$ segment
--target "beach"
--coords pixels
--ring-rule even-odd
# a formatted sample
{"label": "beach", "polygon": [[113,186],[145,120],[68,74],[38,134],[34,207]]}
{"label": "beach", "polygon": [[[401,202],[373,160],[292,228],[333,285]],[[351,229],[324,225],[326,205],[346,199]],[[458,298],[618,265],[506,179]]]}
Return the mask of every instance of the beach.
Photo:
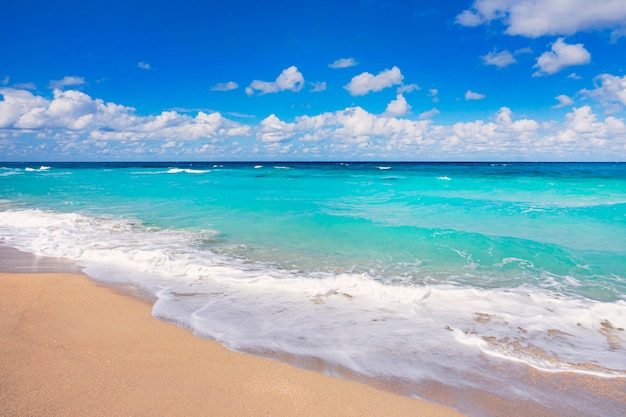
{"label": "beach", "polygon": [[626,166],[606,164],[268,164],[111,164],[43,164],[39,169],[17,164],[2,167],[0,221],[0,271],[18,275],[5,276],[0,287],[2,323],[1,409],[12,415],[98,415],[124,415],[194,415],[194,408],[201,415],[391,415],[436,415],[421,406],[439,403],[472,417],[622,417],[626,408],[626,336],[625,190]]}
{"label": "beach", "polygon": [[[84,275],[55,272],[21,273],[0,273],[0,408],[4,416],[306,416],[462,416],[454,410],[425,401],[399,396],[360,384],[293,367],[279,362],[230,351],[214,342],[196,337],[187,330],[150,317],[150,303],[122,294],[117,290],[99,285]],[[6,270],[9,262],[5,256],[2,265]],[[39,269],[45,271],[48,266],[40,264]]]}

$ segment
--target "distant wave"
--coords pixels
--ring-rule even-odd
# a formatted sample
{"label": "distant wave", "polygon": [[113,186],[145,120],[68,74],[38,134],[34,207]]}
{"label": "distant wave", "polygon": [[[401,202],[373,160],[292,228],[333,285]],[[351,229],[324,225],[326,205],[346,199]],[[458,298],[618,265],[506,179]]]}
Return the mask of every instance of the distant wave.
{"label": "distant wave", "polygon": [[0,166],[0,170],[2,170],[2,172],[0,172],[0,177],[4,177],[14,175],[20,174],[23,173],[19,170],[11,168],[1,167]]}
{"label": "distant wave", "polygon": [[184,168],[171,168],[164,171],[163,170],[155,171],[134,171],[130,174],[139,175],[148,175],[171,174],[201,174],[213,172],[210,170],[201,170]]}
{"label": "distant wave", "polygon": [[47,166],[40,166],[39,168],[35,168],[27,167],[25,169],[26,172],[34,172],[47,171],[51,169],[51,167]]}
{"label": "distant wave", "polygon": [[212,172],[210,170],[206,170],[188,169],[176,168],[172,168],[167,171],[168,174],[170,174],[187,173],[192,174],[200,174]]}

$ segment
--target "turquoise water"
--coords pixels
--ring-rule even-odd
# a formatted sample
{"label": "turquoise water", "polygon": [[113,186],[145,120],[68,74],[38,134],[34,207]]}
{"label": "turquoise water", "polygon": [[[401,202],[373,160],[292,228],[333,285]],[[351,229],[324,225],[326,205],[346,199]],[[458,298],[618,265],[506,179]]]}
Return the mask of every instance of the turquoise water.
{"label": "turquoise water", "polygon": [[[605,377],[626,377],[626,180],[626,164],[299,163],[13,164],[0,164],[0,237],[6,244],[38,254],[76,259],[93,278],[135,285],[155,295],[154,316],[177,323],[236,350],[284,354],[297,360],[322,359],[331,373],[344,369],[369,377],[418,382],[431,379],[446,384],[474,384],[470,375],[483,371],[485,360],[525,364],[546,372],[588,373]],[[510,380],[535,399],[542,396],[520,381]],[[493,373],[493,390],[501,389],[502,374]]]}

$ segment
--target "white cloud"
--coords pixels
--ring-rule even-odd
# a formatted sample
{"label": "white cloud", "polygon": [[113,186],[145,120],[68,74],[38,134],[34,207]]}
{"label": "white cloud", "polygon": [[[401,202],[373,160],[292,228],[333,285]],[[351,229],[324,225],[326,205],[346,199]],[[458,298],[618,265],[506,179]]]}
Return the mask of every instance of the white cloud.
{"label": "white cloud", "polygon": [[91,99],[87,94],[74,90],[62,91],[58,89],[54,91],[54,98],[47,107],[38,107],[21,116],[17,122],[16,127],[31,129],[41,128],[43,126],[64,128],[72,130],[79,130],[83,129],[93,122],[94,114],[97,109],[97,102]]}
{"label": "white cloud", "polygon": [[582,79],[582,76],[579,75],[575,73],[572,73],[566,77],[569,79],[578,80]]}
{"label": "white cloud", "polygon": [[499,68],[503,68],[510,65],[517,63],[516,59],[510,51],[506,50],[501,52],[491,52],[481,57],[483,61],[486,65],[493,65]]}
{"label": "white cloud", "polygon": [[548,35],[571,35],[580,31],[593,30],[613,29],[617,36],[624,31],[626,19],[626,3],[622,0],[569,0],[565,1],[545,0],[474,0],[471,8],[460,13],[456,18],[456,22],[461,25],[473,27],[486,23],[499,20],[506,26],[505,34],[514,35],[520,35],[533,38]]}
{"label": "white cloud", "polygon": [[425,120],[426,119],[430,119],[435,116],[441,113],[440,112],[438,109],[434,108],[433,109],[423,112],[419,115],[419,119]]}
{"label": "white cloud", "polygon": [[397,88],[396,92],[399,93],[410,93],[412,92],[421,90],[420,86],[416,84],[408,84],[404,85],[404,84]]}
{"label": "white cloud", "polygon": [[553,106],[554,109],[570,106],[575,103],[574,102],[569,96],[565,95],[559,95],[555,97],[555,99],[560,102],[558,104]]}
{"label": "white cloud", "polygon": [[474,92],[470,90],[468,90],[465,94],[465,99],[466,101],[477,100],[485,99],[486,95]]}
{"label": "white cloud", "polygon": [[239,86],[236,82],[230,81],[228,82],[222,83],[218,83],[210,87],[211,92],[212,91],[230,91],[239,88]]}
{"label": "white cloud", "polygon": [[440,101],[438,94],[439,93],[438,89],[430,89],[429,92],[429,96],[432,97],[432,101],[435,102],[435,103]]}
{"label": "white cloud", "polygon": [[521,48],[514,51],[514,55],[530,54],[533,52],[532,48],[528,47],[523,47],[525,48]]}
{"label": "white cloud", "polygon": [[552,44],[551,51],[547,51],[537,58],[536,64],[532,67],[538,69],[532,76],[539,76],[550,75],[560,71],[565,68],[570,66],[588,64],[591,60],[591,56],[588,51],[584,48],[583,44],[566,44],[563,38],[559,38]]}
{"label": "white cloud", "polygon": [[254,94],[256,90],[261,94],[274,93],[287,90],[296,92],[301,90],[304,86],[304,78],[301,72],[298,71],[297,67],[292,66],[280,72],[281,73],[274,82],[255,80],[245,89],[246,94],[250,96]]}
{"label": "white cloud", "polygon": [[15,124],[22,115],[32,110],[33,109],[42,108],[48,105],[50,102],[42,97],[33,95],[31,92],[24,90],[20,90],[9,88],[0,88],[0,95],[2,95],[4,99],[0,103],[0,128],[13,128]]}
{"label": "white cloud", "polygon": [[326,82],[313,82],[312,85],[311,92],[320,92],[325,91],[327,87]]}
{"label": "white cloud", "polygon": [[336,69],[341,68],[345,68],[355,66],[358,64],[354,58],[341,58],[328,65],[331,68]]}
{"label": "white cloud", "polygon": [[387,106],[384,115],[393,117],[406,115],[411,111],[411,107],[408,103],[405,98],[402,94],[397,94],[396,99],[391,101]]}
{"label": "white cloud", "polygon": [[396,65],[390,69],[383,70],[377,76],[367,72],[364,72],[352,78],[351,82],[343,87],[347,90],[354,96],[364,95],[373,92],[377,92],[394,85],[401,84],[404,78],[400,70]]}
{"label": "white cloud", "polygon": [[81,85],[85,84],[85,80],[84,77],[70,76],[66,76],[60,80],[51,80],[49,84],[49,88],[54,89],[62,89],[66,87]]}
{"label": "white cloud", "polygon": [[30,83],[19,83],[12,85],[12,88],[17,89],[36,90],[36,85],[32,82],[28,82]]}
{"label": "white cloud", "polygon": [[249,127],[226,119],[218,113],[207,114],[199,111],[195,118],[172,111],[167,111],[155,116],[137,116],[133,108],[92,98],[83,92],[72,90],[54,90],[53,100],[34,95],[28,91],[3,88],[0,92],[4,98],[0,103],[0,129],[16,129],[24,131],[37,131],[44,137],[55,137],[59,134],[68,135],[83,134],[93,139],[104,140],[132,140],[149,139],[190,140],[220,136],[229,136],[234,132],[249,133]]}
{"label": "white cloud", "polygon": [[[76,90],[55,90],[52,100],[38,96],[29,91],[0,87],[0,145],[4,157],[34,158],[42,155],[119,159],[181,157],[203,154],[215,158],[236,159],[277,157],[319,159],[366,159],[371,158],[457,160],[513,159],[532,160],[613,159],[626,154],[626,125],[623,119],[611,116],[603,118],[595,114],[590,106],[574,108],[560,121],[541,121],[516,117],[511,109],[503,107],[488,119],[448,124],[437,124],[429,119],[439,113],[437,108],[421,113],[418,120],[395,117],[407,109],[400,96],[395,99],[396,109],[381,115],[372,114],[359,106],[310,116],[300,116],[289,122],[273,114],[258,122],[251,121],[247,124],[235,122],[216,112],[210,113],[199,111],[195,117],[173,111],[147,116],[138,115],[133,108],[96,99]],[[598,78],[598,96],[622,103],[620,93],[622,78]]]}
{"label": "white cloud", "polygon": [[620,106],[626,106],[626,75],[622,77],[606,74],[601,74],[594,79],[595,88],[592,90],[582,90],[581,93],[586,96],[593,98],[605,104],[617,104]]}
{"label": "white cloud", "polygon": [[150,64],[142,61],[137,64],[138,68],[146,70],[151,70],[151,68]]}
{"label": "white cloud", "polygon": [[296,129],[296,125],[292,123],[288,123],[281,120],[273,114],[261,121],[261,126],[257,135],[264,142],[271,142],[269,143],[285,141],[292,138]]}

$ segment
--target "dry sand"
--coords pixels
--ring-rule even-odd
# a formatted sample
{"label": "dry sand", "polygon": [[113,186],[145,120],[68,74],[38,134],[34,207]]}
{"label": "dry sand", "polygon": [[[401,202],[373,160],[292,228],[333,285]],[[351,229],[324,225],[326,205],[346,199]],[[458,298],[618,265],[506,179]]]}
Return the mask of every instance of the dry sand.
{"label": "dry sand", "polygon": [[184,329],[152,318],[149,304],[98,285],[82,274],[40,273],[0,273],[0,416],[273,416],[462,416],[454,410],[428,402],[399,396],[358,383],[339,379],[266,359],[228,351],[219,344],[196,337]]}

